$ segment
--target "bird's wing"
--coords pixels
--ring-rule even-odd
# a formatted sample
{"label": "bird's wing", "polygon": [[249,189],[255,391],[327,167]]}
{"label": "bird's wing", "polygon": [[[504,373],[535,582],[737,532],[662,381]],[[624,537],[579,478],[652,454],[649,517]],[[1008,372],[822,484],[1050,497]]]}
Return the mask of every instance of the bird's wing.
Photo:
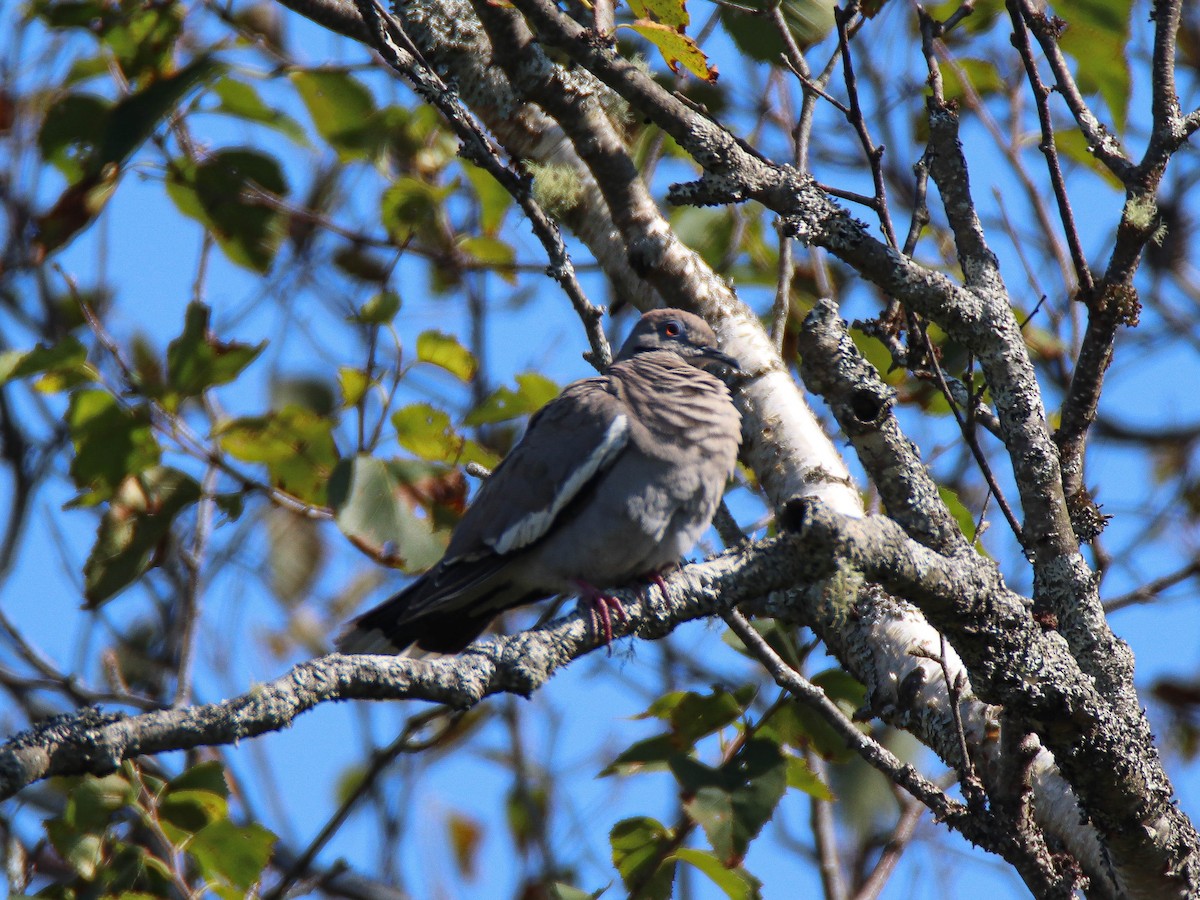
{"label": "bird's wing", "polygon": [[532,418],[524,436],[485,482],[455,531],[442,564],[446,566],[490,556],[506,557],[538,541],[548,533],[563,510],[619,457],[629,443],[630,415],[622,401],[608,390],[608,379],[600,377],[574,382]]}
{"label": "bird's wing", "polygon": [[522,439],[488,478],[456,528],[445,556],[438,565],[393,597],[356,619],[337,643],[344,652],[393,652],[417,641],[423,648],[447,652],[464,647],[499,611],[538,598],[540,591],[522,582],[513,567],[520,567],[520,551],[547,535],[565,508],[617,460],[629,442],[629,414],[621,401],[607,390],[607,378],[592,378],[572,384],[533,417]]}

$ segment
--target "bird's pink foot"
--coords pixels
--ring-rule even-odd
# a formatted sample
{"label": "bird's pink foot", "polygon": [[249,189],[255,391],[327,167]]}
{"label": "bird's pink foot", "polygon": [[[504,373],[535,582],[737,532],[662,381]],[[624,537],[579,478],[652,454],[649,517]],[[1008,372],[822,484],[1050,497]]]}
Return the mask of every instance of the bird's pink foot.
{"label": "bird's pink foot", "polygon": [[665,600],[668,596],[666,584],[664,580],[661,572],[654,572],[649,577],[650,583],[658,587],[662,594]]}
{"label": "bird's pink foot", "polygon": [[620,599],[613,595],[605,593],[585,581],[575,580],[581,598],[589,603],[593,628],[604,635],[609,654],[611,655],[613,636],[612,614],[614,610],[623,623],[629,621],[628,615]]}
{"label": "bird's pink foot", "polygon": [[661,592],[665,600],[668,596],[667,587],[663,577],[664,574],[675,570],[680,567],[676,564],[671,564],[651,572],[643,577],[650,585],[657,586]]}

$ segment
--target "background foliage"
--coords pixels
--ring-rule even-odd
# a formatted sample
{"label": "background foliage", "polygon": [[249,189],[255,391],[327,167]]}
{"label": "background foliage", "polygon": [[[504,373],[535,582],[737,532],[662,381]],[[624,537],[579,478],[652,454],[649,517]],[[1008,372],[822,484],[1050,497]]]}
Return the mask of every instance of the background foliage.
{"label": "background foliage", "polygon": [[[473,486],[467,465],[494,466],[527,416],[588,367],[578,358],[588,342],[507,190],[458,151],[451,128],[362,48],[267,2],[32,0],[5,8],[0,64],[0,444],[6,519],[0,532],[0,709],[8,734],[82,704],[141,711],[220,699],[319,653],[354,610],[437,560]],[[649,896],[785,896],[819,884],[819,864],[839,863],[851,893],[943,897],[975,887],[1019,891],[1014,878],[931,823],[740,652],[741,643],[713,624],[581,662],[529,702],[501,697],[467,713],[402,705],[320,708],[288,735],[137,761],[108,776],[57,780],[27,791],[1,815],[10,890],[56,897],[245,895],[303,889],[339,896],[577,896],[604,888]],[[915,258],[957,276],[959,259],[939,206],[924,207],[927,71],[918,16],[909,4],[879,3],[837,12],[819,0],[788,0],[777,9],[829,95],[813,106],[811,132],[800,130],[803,92],[772,10],[693,1],[618,8],[618,46],[774,159],[800,161],[898,247],[912,218]],[[1195,812],[1198,728],[1196,561],[1200,277],[1194,264],[1194,151],[1174,158],[1158,193],[1159,220],[1127,308],[1088,458],[1086,485],[1112,523],[1088,549],[1115,625],[1139,655],[1139,678],[1185,809]],[[1066,234],[1050,186],[1038,113],[1003,4],[981,0],[927,10],[950,28],[931,42],[948,97],[959,105],[980,215],[1010,284],[1050,410],[1064,399],[1083,335],[1078,256],[1103,270],[1125,197],[1059,103],[1053,140],[1076,217]],[[1029,569],[993,495],[1014,493],[997,441],[966,442],[939,385],[939,370],[972,387],[975,361],[933,325],[917,343],[887,298],[844,265],[779,237],[773,214],[754,203],[704,209],[663,205],[676,231],[768,321],[794,366],[797,325],[819,295],[836,297],[860,350],[899,394],[899,412],[965,534],[997,561],[1014,590],[1031,590]],[[1061,46],[1080,88],[1120,140],[1140,147],[1149,137],[1151,32],[1145,3],[1063,0]],[[614,107],[636,162],[658,196],[695,170],[671,137]],[[864,706],[863,688],[830,662],[812,638],[763,623],[769,641],[850,713]],[[1200,16],[1188,5],[1177,51],[1182,106],[1196,107]],[[532,165],[534,197],[551,213],[570,216],[578,187],[564,172]],[[775,528],[748,469],[728,497],[737,522],[755,536]],[[631,321],[582,246],[569,244],[588,294],[619,313],[606,327],[620,337]],[[938,777],[945,771],[909,737],[877,723],[861,727]],[[497,627],[514,632],[545,611],[508,615]],[[839,32],[852,49],[852,71],[838,59]]]}

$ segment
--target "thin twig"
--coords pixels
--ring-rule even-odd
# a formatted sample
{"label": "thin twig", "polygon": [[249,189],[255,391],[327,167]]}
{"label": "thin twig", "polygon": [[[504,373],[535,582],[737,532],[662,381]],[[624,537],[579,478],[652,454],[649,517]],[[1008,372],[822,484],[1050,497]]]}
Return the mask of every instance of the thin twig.
{"label": "thin twig", "polygon": [[1013,27],[1013,43],[1022,59],[1036,107],[1041,131],[1041,140],[1038,147],[1045,157],[1052,188],[1055,196],[1063,229],[1068,245],[1076,277],[1085,299],[1090,298],[1095,289],[1091,271],[1082,247],[1058,155],[1048,98],[1049,92],[1042,81],[1036,64],[1023,18],[1013,3],[1008,3],[1009,11]]}
{"label": "thin twig", "polygon": [[751,653],[764,665],[777,684],[818,713],[851,748],[871,765],[934,811],[937,816],[955,828],[968,818],[965,807],[951,799],[935,785],[876,741],[864,734],[855,724],[823,691],[789,666],[737,609],[722,614],[725,621]]}
{"label": "thin twig", "polygon": [[925,812],[925,807],[916,799],[910,799],[904,804],[900,817],[870,874],[855,894],[853,900],[876,900],[894,871],[902,854],[911,841],[917,825]]}
{"label": "thin twig", "polygon": [[439,110],[462,143],[460,154],[487,171],[507,190],[524,212],[534,233],[551,261],[545,271],[561,285],[583,323],[591,346],[589,361],[601,371],[611,365],[612,355],[602,328],[603,310],[590,302],[576,278],[574,267],[557,226],[533,198],[528,177],[503,162],[498,151],[452,89],[427,65],[397,19],[373,0],[355,0],[355,4],[374,37],[373,44],[386,63],[410,82],[425,101]]}
{"label": "thin twig", "polygon": [[[317,855],[344,823],[359,801],[372,790],[377,780],[400,755],[419,753],[437,745],[452,733],[464,714],[460,712],[449,712],[439,708],[417,715],[410,719],[398,737],[385,748],[373,754],[369,765],[358,783],[310,843],[290,865],[273,888],[263,895],[263,900],[282,900],[291,886],[306,873]],[[413,739],[420,731],[439,719],[445,720],[443,726],[430,737],[419,741]]]}
{"label": "thin twig", "polygon": [[1111,613],[1130,606],[1145,604],[1154,601],[1165,591],[1195,576],[1200,573],[1200,558],[1196,558],[1176,571],[1152,580],[1134,590],[1121,595],[1104,603],[1105,613]]}

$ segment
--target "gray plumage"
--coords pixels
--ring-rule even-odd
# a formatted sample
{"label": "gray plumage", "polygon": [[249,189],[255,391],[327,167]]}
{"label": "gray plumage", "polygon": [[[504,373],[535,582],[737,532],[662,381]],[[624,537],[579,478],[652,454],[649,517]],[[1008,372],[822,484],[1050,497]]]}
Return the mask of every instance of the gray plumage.
{"label": "gray plumage", "polygon": [[718,350],[715,334],[700,317],[669,308],[644,314],[605,375],[574,382],[532,418],[522,439],[485,482],[455,530],[442,561],[401,592],[353,621],[336,644],[345,653],[395,653],[414,643],[427,651],[455,652],[466,646],[503,610],[555,595],[620,586],[640,578],[649,578],[680,561],[710,523],[734,468],[741,439],[740,418],[724,383],[706,369],[719,366],[736,369],[738,363]]}

